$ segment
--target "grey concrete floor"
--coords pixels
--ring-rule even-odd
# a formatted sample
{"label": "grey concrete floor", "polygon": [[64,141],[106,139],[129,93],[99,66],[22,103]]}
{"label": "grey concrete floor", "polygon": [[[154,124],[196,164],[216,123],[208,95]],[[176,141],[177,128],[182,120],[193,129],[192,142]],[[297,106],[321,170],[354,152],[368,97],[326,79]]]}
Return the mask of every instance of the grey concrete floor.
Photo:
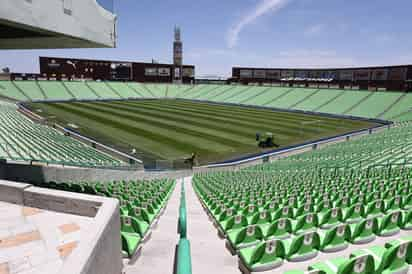
{"label": "grey concrete floor", "polygon": [[225,242],[218,237],[216,229],[208,218],[207,214],[203,209],[192,187],[191,180],[191,176],[184,179],[186,194],[186,199],[188,211],[187,213],[188,223],[188,238],[191,244],[192,272],[194,274],[224,274],[241,273],[238,269],[237,258],[236,256],[232,256],[225,247]]}
{"label": "grey concrete floor", "polygon": [[166,208],[157,225],[152,231],[152,235],[148,242],[143,245],[140,257],[138,257],[136,261],[131,264],[126,260],[124,262],[124,273],[129,274],[172,274],[174,265],[175,247],[178,242],[179,236],[177,233],[177,226],[180,197],[181,180],[178,178],[176,186],[169,200]]}

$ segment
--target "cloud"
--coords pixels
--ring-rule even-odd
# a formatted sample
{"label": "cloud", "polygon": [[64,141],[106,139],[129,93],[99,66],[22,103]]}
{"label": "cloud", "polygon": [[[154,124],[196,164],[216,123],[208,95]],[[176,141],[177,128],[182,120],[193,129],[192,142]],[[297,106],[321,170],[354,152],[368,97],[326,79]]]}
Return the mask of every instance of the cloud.
{"label": "cloud", "polygon": [[253,23],[257,19],[262,16],[270,12],[274,13],[278,11],[286,5],[291,0],[260,0],[260,2],[254,7],[252,11],[248,13],[244,16],[230,28],[227,34],[226,41],[227,39],[227,47],[232,48],[236,46],[239,39],[239,35],[246,26]]}
{"label": "cloud", "polygon": [[322,33],[324,29],[324,25],[320,24],[316,24],[316,25],[311,26],[304,31],[304,35],[308,37],[316,36],[321,34]]}

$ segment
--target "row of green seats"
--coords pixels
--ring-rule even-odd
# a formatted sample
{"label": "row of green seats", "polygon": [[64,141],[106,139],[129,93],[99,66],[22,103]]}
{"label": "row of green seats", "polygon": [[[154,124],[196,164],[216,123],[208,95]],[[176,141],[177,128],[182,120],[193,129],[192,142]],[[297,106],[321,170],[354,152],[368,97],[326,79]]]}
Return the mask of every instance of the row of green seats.
{"label": "row of green seats", "polygon": [[317,274],[347,274],[351,273],[370,274],[408,273],[410,266],[412,263],[412,238],[409,236],[387,242],[383,247],[379,245],[364,249],[352,252],[348,258],[340,257],[323,262],[312,264],[314,265],[309,266],[308,271],[290,271],[284,273],[286,274],[302,274],[306,273]]}

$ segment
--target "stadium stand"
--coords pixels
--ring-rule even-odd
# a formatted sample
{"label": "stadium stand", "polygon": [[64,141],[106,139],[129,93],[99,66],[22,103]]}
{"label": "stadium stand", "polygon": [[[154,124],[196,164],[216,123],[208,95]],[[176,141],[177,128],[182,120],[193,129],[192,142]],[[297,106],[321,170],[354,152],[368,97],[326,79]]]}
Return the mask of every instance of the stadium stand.
{"label": "stadium stand", "polygon": [[85,99],[88,100],[94,100],[100,98],[97,94],[88,87],[84,82],[74,81],[65,81],[61,83],[68,88],[68,90],[74,95],[76,99],[81,100]]}
{"label": "stadium stand", "polygon": [[55,130],[46,126],[34,123],[23,115],[18,112],[16,106],[8,103],[0,102],[0,158],[18,161],[35,161],[56,164],[88,167],[89,166],[120,166],[122,162],[102,153],[71,138],[67,137]]}
{"label": "stadium stand", "polygon": [[146,98],[153,98],[154,96],[143,84],[132,82],[128,83],[126,83],[126,85],[135,91],[136,91],[136,93],[141,95],[141,97]]}
{"label": "stadium stand", "polygon": [[294,89],[289,92],[280,98],[266,105],[267,106],[286,109],[290,108],[294,105],[300,102],[301,100],[306,98],[307,97],[318,91],[315,89]]}
{"label": "stadium stand", "polygon": [[72,95],[66,90],[61,82],[55,81],[38,81],[39,86],[40,88],[49,100],[67,100],[74,99]]}
{"label": "stadium stand", "polygon": [[346,115],[370,118],[378,118],[396,121],[406,121],[410,119],[409,111],[411,110],[412,96],[406,93],[396,92],[379,92],[344,90],[328,89],[318,89],[256,86],[228,85],[198,85],[148,84],[129,82],[61,81],[0,81],[0,96],[20,101],[53,100],[77,100],[147,98],[178,98],[194,100],[204,100],[216,102],[263,106],[284,109],[310,111],[340,115]]}
{"label": "stadium stand", "polygon": [[[339,252],[353,245],[373,242],[378,238],[394,235],[412,229],[412,195],[410,191],[411,165],[409,147],[411,124],[405,124],[396,128],[352,142],[332,145],[328,148],[295,156],[235,172],[221,172],[195,175],[193,180],[195,189],[201,201],[217,228],[220,236],[226,240],[226,246],[231,253],[239,256],[241,270],[245,273],[270,270],[281,266],[284,261],[290,262],[311,260],[321,253]],[[359,273],[394,273],[385,269],[393,270],[406,267],[404,261],[400,263],[385,253],[396,254],[401,247],[404,258],[406,247],[399,241],[385,248],[372,247],[371,264],[367,266],[373,270]],[[345,260],[337,262],[315,264],[309,269],[319,269],[331,273],[353,273],[349,270],[351,264]],[[369,251],[355,251],[350,258],[368,255]],[[361,165],[361,161],[366,161],[368,165]],[[329,272],[322,266],[329,266]],[[370,151],[375,147],[377,151]]]}
{"label": "stadium stand", "polygon": [[83,182],[79,183],[73,182],[62,182],[58,183],[54,182],[36,184],[40,187],[48,188],[79,193],[104,196],[117,199],[120,204],[121,228],[120,234],[122,242],[122,248],[124,257],[132,258],[139,253],[143,243],[147,242],[150,238],[152,229],[159,219],[175,186],[175,181],[167,179],[159,179],[150,181],[132,181],[110,182]]}
{"label": "stadium stand", "polygon": [[161,98],[166,97],[166,91],[167,85],[165,84],[144,84],[144,87],[149,90],[150,90],[151,94],[156,98]]}
{"label": "stadium stand", "polygon": [[350,115],[364,117],[372,118],[376,118],[382,111],[386,109],[398,99],[403,93],[391,92],[374,92],[372,95],[362,102],[349,112],[345,113]]}
{"label": "stadium stand", "polygon": [[410,110],[412,110],[412,94],[407,93],[400,97],[399,96],[399,100],[394,104],[387,110],[386,110],[382,116],[383,119],[387,119],[389,120],[401,114]]}
{"label": "stadium stand", "polygon": [[248,101],[244,102],[247,104],[252,105],[260,105],[265,106],[276,100],[291,91],[291,89],[289,88],[271,88],[266,92],[262,93]]}
{"label": "stadium stand", "polygon": [[84,83],[101,98],[110,99],[120,99],[121,97],[108,86],[105,82],[100,82],[88,81]]}
{"label": "stadium stand", "polygon": [[35,100],[43,100],[47,99],[44,95],[42,91],[41,91],[37,82],[38,81],[14,81],[16,87],[24,91],[24,92],[32,101]]}
{"label": "stadium stand", "polygon": [[137,98],[142,97],[139,93],[131,88],[123,82],[106,82],[109,87],[111,87],[111,89],[116,91],[122,98]]}
{"label": "stadium stand", "polygon": [[17,100],[22,101],[30,100],[30,98],[20,89],[18,89],[14,83],[15,82],[7,81],[0,81],[0,95],[4,96],[8,98]]}
{"label": "stadium stand", "polygon": [[353,91],[345,90],[342,96],[340,96],[333,101],[319,109],[316,111],[320,112],[336,114],[342,114],[346,111],[351,108],[358,103],[363,99],[366,97],[371,95],[371,92],[363,91]]}
{"label": "stadium stand", "polygon": [[307,111],[313,111],[338,96],[344,91],[341,90],[318,90],[320,91],[314,94],[310,97],[293,107],[295,109],[297,109]]}

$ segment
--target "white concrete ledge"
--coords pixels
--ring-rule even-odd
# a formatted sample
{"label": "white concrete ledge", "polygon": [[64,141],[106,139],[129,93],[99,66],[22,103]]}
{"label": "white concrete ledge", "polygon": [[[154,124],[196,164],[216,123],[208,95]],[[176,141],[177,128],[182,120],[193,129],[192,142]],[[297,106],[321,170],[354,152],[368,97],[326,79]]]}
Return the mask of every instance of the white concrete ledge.
{"label": "white concrete ledge", "polygon": [[65,261],[62,269],[61,274],[120,274],[123,266],[121,252],[120,229],[120,217],[119,202],[115,199],[97,196],[45,189],[22,183],[0,180],[0,201],[38,208],[56,212],[80,215],[93,218],[92,224],[84,232],[84,236],[79,242],[75,251]]}

